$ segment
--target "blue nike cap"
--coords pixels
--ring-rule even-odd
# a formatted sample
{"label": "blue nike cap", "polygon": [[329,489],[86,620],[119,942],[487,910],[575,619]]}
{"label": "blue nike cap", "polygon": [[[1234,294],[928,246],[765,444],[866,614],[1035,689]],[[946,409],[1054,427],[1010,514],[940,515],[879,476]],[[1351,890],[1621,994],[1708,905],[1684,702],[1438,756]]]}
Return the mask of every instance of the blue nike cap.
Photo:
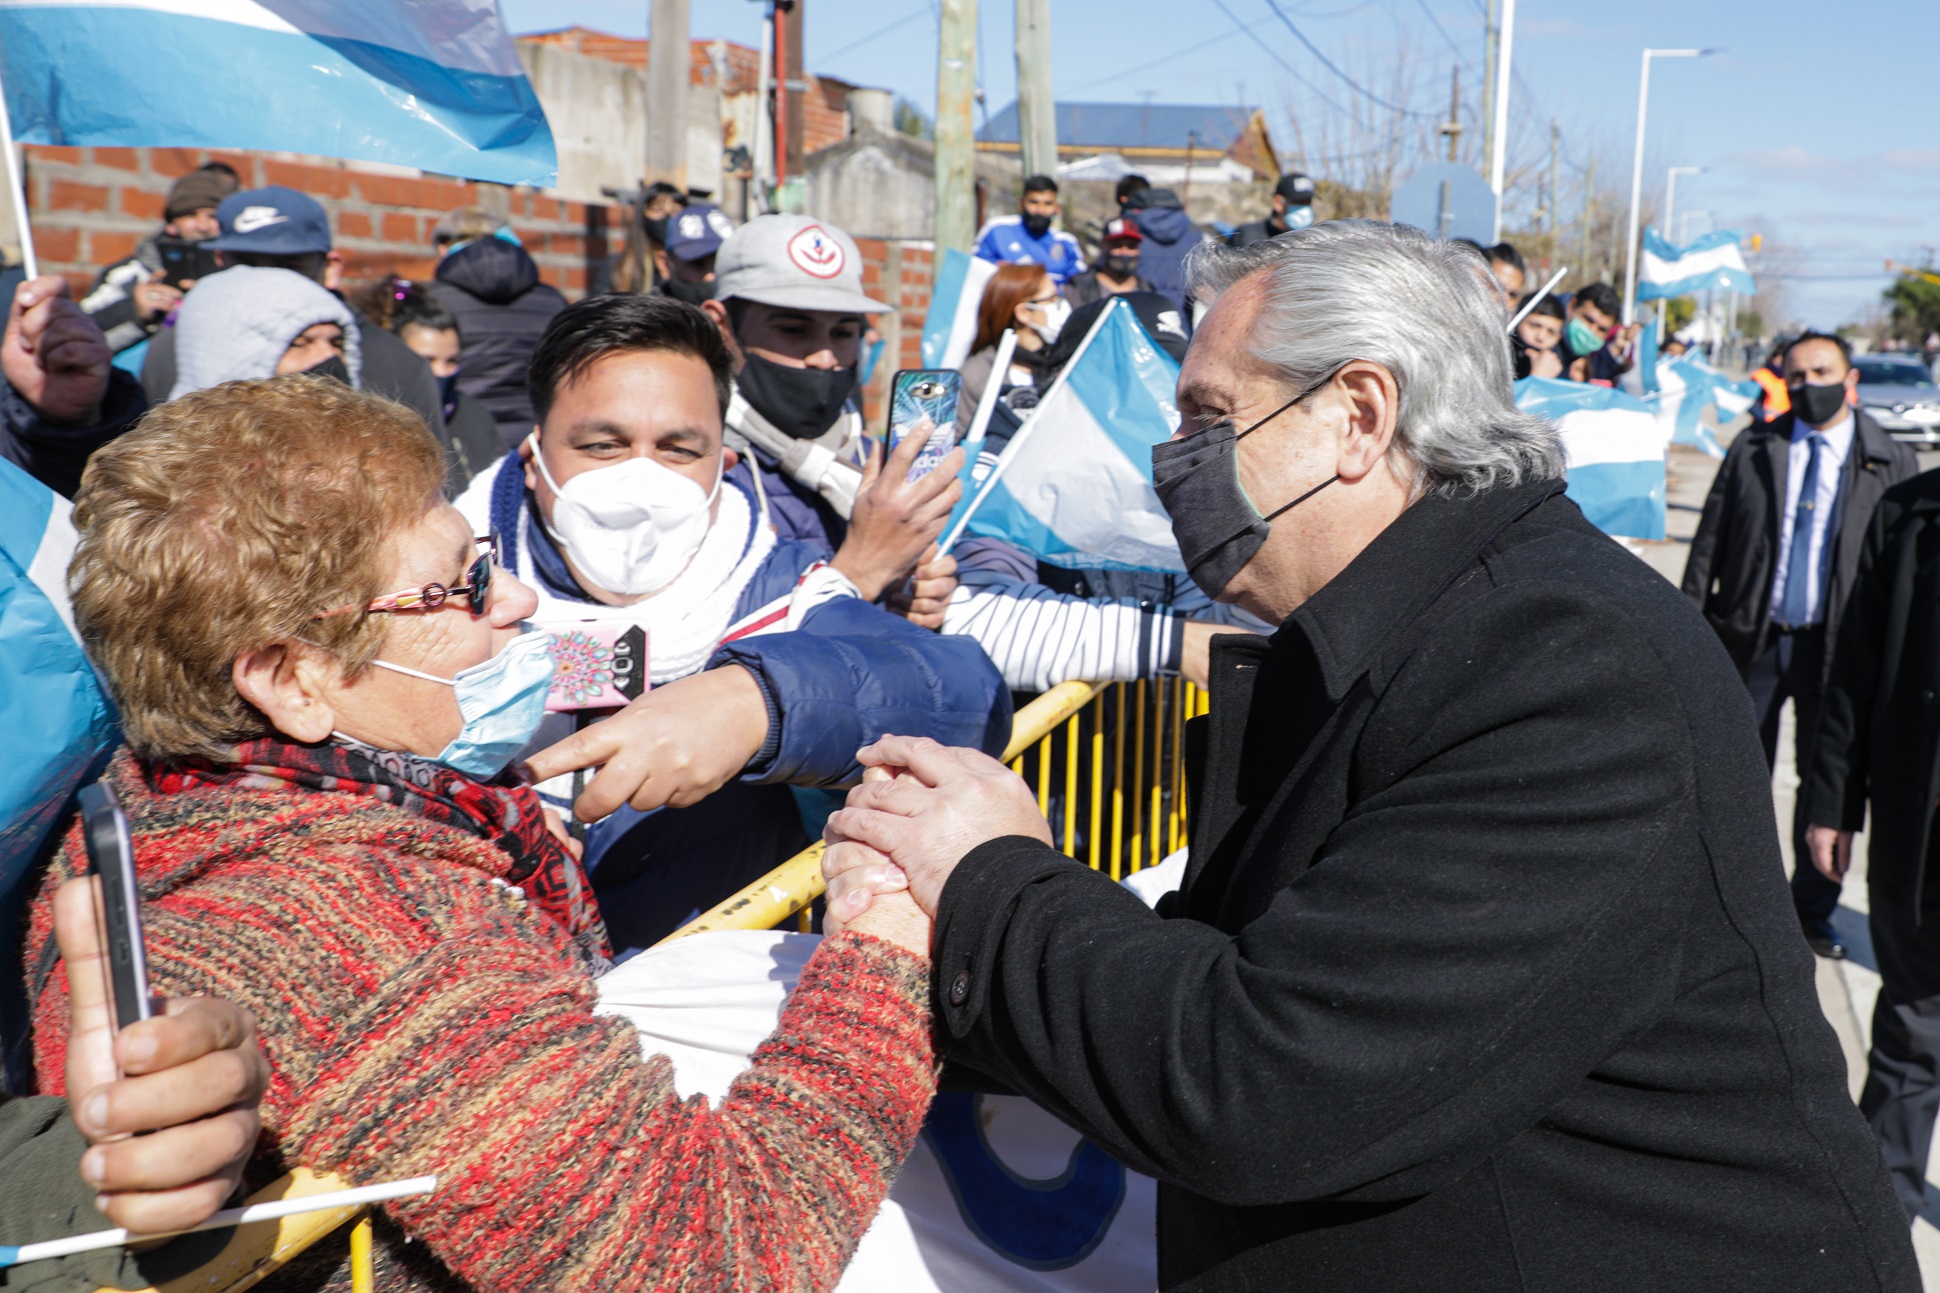
{"label": "blue nike cap", "polygon": [[216,210],[221,234],[207,245],[213,250],[243,253],[283,255],[328,252],[333,247],[327,213],[317,200],[287,187],[271,186],[237,192],[224,199]]}

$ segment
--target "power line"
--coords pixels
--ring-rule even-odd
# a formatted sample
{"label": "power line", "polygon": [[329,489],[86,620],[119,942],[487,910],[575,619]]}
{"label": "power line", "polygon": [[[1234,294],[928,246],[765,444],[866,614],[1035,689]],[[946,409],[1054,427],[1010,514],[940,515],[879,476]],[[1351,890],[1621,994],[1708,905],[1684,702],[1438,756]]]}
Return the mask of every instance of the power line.
{"label": "power line", "polygon": [[1267,21],[1263,18],[1253,25],[1242,24],[1194,45],[1132,68],[1111,74],[1072,88],[1069,92],[1075,93],[1118,80],[1170,63],[1175,60],[1231,38]]}
{"label": "power line", "polygon": [[1213,0],[1214,5],[1241,29],[1271,58],[1297,82],[1305,87],[1325,104],[1346,115],[1351,115],[1351,111],[1333,99],[1297,70],[1234,13],[1223,0]]}
{"label": "power line", "polygon": [[927,0],[922,7],[831,53],[819,55],[812,61],[822,64],[826,64],[872,42],[876,39],[931,13],[931,3]]}
{"label": "power line", "polygon": [[1434,114],[1420,112],[1391,103],[1361,85],[1335,64],[1310,41],[1281,9],[1275,0],[1266,0],[1267,5],[1295,37],[1319,62],[1350,87],[1372,102],[1391,111],[1407,116],[1423,119],[1432,119]]}
{"label": "power line", "polygon": [[1451,49],[1466,65],[1472,60],[1472,56],[1464,53],[1459,45],[1433,12],[1426,0],[1417,0],[1418,5]]}

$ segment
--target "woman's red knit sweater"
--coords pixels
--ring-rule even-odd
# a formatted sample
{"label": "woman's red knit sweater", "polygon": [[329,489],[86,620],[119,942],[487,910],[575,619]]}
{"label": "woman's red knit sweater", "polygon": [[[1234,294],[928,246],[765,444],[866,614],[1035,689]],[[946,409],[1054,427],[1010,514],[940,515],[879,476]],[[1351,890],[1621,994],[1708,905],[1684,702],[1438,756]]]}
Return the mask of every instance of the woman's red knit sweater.
{"label": "woman's red knit sweater", "polygon": [[[159,794],[125,751],[108,774],[129,815],[143,892],[150,971],[159,994],[224,996],[254,1010],[273,1073],[257,1167],[269,1175],[299,1164],[364,1183],[437,1173],[436,1193],[385,1205],[389,1215],[476,1290],[830,1289],[914,1143],[935,1085],[925,962],[890,943],[849,933],[824,940],[768,1039],[720,1106],[677,1096],[666,1057],[645,1057],[629,1023],[596,1015],[590,966],[570,935],[503,880],[508,855],[477,837],[363,795],[220,785]],[[85,866],[78,832],[71,834],[34,904],[25,962],[35,997],[35,1058],[43,1090],[60,1091],[66,1032],[66,972],[45,967],[52,889]],[[399,1249],[385,1262],[387,1290],[448,1287],[448,1281]]]}

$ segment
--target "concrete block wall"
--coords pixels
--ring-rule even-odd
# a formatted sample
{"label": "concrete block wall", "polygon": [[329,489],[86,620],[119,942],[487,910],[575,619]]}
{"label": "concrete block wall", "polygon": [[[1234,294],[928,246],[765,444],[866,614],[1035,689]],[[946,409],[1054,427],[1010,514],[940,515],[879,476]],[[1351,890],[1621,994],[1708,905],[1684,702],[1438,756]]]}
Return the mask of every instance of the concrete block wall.
{"label": "concrete block wall", "polygon": [[533,190],[475,183],[395,168],[286,154],[236,153],[183,148],[31,147],[24,147],[29,210],[42,271],[65,274],[79,291],[91,283],[100,269],[130,254],[139,240],[159,230],[166,191],[176,177],[212,159],[234,166],[245,188],[279,183],[314,196],[330,214],[336,248],[344,254],[346,279],[359,284],[389,273],[428,279],[435,264],[430,235],[439,217],[455,207],[476,205],[502,214],[539,265],[542,277],[574,298],[584,294],[594,271],[621,246],[622,220],[617,207],[564,200]]}

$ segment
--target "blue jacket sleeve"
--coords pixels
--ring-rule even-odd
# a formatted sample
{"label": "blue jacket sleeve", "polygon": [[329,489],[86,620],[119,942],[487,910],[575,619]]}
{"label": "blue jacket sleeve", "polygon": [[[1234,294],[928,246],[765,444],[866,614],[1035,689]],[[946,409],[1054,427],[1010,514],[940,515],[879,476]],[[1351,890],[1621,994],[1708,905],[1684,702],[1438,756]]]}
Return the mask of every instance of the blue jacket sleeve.
{"label": "blue jacket sleeve", "polygon": [[928,736],[946,745],[973,747],[1000,756],[1011,731],[1012,707],[1009,693],[986,653],[970,639],[941,637],[856,598],[840,597],[818,606],[804,618],[801,630],[746,638],[725,645],[710,659],[709,668],[738,663],[753,672],[768,702],[773,723],[767,745],[742,775],[743,781],[834,787],[858,781],[862,772],[853,755],[860,748],[888,734]]}

